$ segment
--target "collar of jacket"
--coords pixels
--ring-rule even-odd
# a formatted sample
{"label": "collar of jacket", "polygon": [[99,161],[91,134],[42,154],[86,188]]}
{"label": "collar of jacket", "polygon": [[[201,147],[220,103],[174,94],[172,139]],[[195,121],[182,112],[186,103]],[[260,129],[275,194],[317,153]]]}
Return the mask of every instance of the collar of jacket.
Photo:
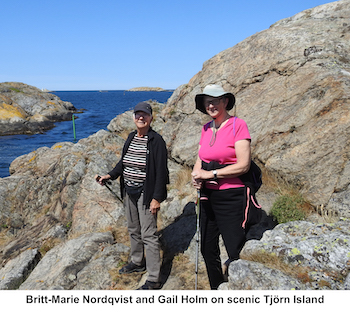
{"label": "collar of jacket", "polygon": [[[151,128],[153,127],[150,127],[147,133],[148,139],[150,140],[154,138],[154,135],[155,131]],[[134,130],[133,133],[134,136],[137,132],[137,130]]]}

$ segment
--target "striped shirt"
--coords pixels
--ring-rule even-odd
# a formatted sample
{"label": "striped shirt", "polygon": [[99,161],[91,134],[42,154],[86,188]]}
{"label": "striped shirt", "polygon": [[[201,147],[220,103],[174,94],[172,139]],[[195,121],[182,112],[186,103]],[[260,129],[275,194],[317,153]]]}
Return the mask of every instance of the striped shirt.
{"label": "striped shirt", "polygon": [[126,186],[131,187],[139,187],[143,185],[146,178],[146,164],[147,146],[148,136],[141,137],[137,137],[137,133],[132,140],[125,155],[124,154],[123,163],[124,168],[123,175]]}

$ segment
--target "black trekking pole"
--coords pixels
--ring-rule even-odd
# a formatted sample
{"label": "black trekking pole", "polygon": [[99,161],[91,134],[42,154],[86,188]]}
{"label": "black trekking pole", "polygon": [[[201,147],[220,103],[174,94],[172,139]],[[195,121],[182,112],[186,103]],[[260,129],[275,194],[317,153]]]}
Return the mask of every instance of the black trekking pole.
{"label": "black trekking pole", "polygon": [[[111,189],[109,185],[113,184],[109,181],[104,181],[103,184],[122,204],[123,202],[121,198],[120,198],[118,194],[117,194]],[[97,176],[96,179],[96,181],[99,181],[101,177],[102,176]]]}
{"label": "black trekking pole", "polygon": [[197,290],[198,282],[198,276],[199,258],[199,251],[200,235],[199,226],[200,208],[200,190],[197,190],[197,194],[196,211],[197,220],[196,225],[196,255],[195,274],[196,274],[195,279],[195,290]]}

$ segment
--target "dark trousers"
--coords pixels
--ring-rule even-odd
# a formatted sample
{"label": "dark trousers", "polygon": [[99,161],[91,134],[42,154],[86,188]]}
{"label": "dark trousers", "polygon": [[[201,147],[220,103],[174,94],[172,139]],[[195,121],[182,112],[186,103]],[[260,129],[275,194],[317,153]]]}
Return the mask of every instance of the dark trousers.
{"label": "dark trousers", "polygon": [[239,258],[239,254],[245,242],[245,232],[242,227],[242,223],[244,219],[244,188],[235,188],[237,189],[219,190],[213,190],[205,189],[204,191],[208,200],[202,199],[201,202],[200,227],[201,231],[201,252],[205,261],[206,266],[211,289],[217,289],[220,284],[224,281],[220,256],[219,241],[219,236],[221,235],[227,252],[229,257],[228,263]]}

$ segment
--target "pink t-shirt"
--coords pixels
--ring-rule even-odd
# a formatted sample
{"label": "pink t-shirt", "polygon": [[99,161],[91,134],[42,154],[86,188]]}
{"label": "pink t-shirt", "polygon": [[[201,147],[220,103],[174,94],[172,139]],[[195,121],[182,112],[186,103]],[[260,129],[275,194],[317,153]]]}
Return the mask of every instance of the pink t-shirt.
{"label": "pink t-shirt", "polygon": [[[200,147],[199,152],[199,158],[203,161],[208,163],[211,161],[215,161],[221,164],[234,164],[237,160],[235,150],[235,142],[246,139],[250,140],[251,139],[248,127],[245,121],[236,117],[231,117],[223,127],[216,132],[216,140],[211,144],[213,133],[210,122],[204,125],[202,129],[201,138],[199,143]],[[218,185],[206,183],[206,187],[212,189],[225,189],[245,186],[240,179],[236,177],[237,178],[226,178],[218,179]]]}

